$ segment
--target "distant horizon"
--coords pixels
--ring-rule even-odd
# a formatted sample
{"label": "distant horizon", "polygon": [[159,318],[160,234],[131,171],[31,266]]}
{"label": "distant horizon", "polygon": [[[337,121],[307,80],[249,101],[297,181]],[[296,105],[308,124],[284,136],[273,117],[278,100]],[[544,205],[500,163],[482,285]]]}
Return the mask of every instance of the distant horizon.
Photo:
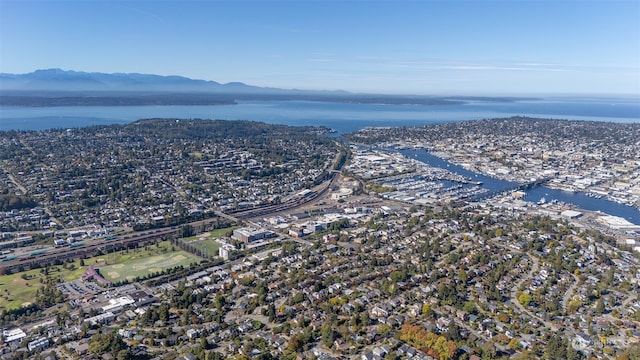
{"label": "distant horizon", "polygon": [[528,0],[511,2],[496,0],[426,0],[338,0],[334,1],[296,0],[233,1],[229,0],[203,1],[148,0],[142,1],[82,1],[2,0],[0,4],[0,72],[19,74],[46,68],[74,69],[87,72],[175,75],[224,83],[239,82],[260,87],[329,91],[341,90],[361,94],[481,96],[640,96],[640,1],[618,0],[573,1],[569,0]]}
{"label": "distant horizon", "polygon": [[640,101],[627,99],[583,97],[579,98],[554,98],[547,100],[539,98],[532,101],[507,100],[465,101],[455,103],[432,105],[366,103],[354,101],[310,100],[296,101],[286,100],[242,100],[226,105],[153,105],[125,106],[115,104],[111,106],[0,106],[0,130],[43,130],[53,128],[68,128],[129,123],[141,119],[158,118],[191,119],[247,120],[294,126],[325,126],[341,133],[348,133],[364,127],[395,126],[421,126],[434,123],[516,117],[626,123],[640,123]]}
{"label": "distant horizon", "polygon": [[[125,75],[140,75],[159,76],[167,78],[176,77],[182,78],[194,81],[204,81],[223,85],[238,84],[265,89],[276,89],[288,91],[331,92],[342,92],[346,95],[363,96],[395,96],[400,97],[404,96],[409,97],[413,96],[422,97],[460,97],[479,98],[483,97],[494,98],[522,98],[535,97],[582,98],[586,97],[627,99],[631,99],[640,101],[640,94],[626,93],[560,93],[522,93],[518,94],[510,93],[483,94],[463,93],[426,93],[422,94],[414,93],[388,93],[356,92],[344,89],[286,88],[280,88],[273,86],[260,86],[240,81],[221,82],[214,79],[204,79],[192,78],[179,74],[163,74],[132,72],[111,72],[89,71],[74,69],[66,69],[53,67],[36,69],[22,73],[16,73],[0,72],[0,75],[16,76],[33,74],[37,72],[54,71],[70,72],[88,74]],[[61,90],[54,90],[61,93],[68,92],[75,92],[75,90]],[[4,89],[0,81],[0,91],[5,91],[8,89]],[[38,89],[41,91],[51,91],[47,89]],[[22,91],[15,89],[10,89],[10,91]],[[28,92],[33,90],[24,90]]]}

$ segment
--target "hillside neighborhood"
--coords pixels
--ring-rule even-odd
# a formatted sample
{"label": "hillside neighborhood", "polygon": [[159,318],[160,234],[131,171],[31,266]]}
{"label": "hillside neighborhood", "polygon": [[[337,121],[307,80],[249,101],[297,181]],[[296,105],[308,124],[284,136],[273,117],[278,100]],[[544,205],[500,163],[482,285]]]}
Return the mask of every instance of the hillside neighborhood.
{"label": "hillside neighborhood", "polygon": [[[610,132],[618,141],[554,138],[548,134],[581,124],[541,121],[527,130],[492,139],[477,130],[483,123],[457,124],[457,132],[443,132],[441,128],[369,129],[349,136],[350,146],[326,135],[326,129],[301,129],[240,122],[229,125],[174,120],[144,121],[133,125],[39,132],[1,133],[2,197],[7,200],[0,214],[2,341],[0,359],[395,359],[637,359],[640,347],[640,226],[614,216],[555,201],[524,202],[522,190],[505,191],[488,198],[477,180],[403,156],[396,148],[421,148],[478,172],[519,182],[540,176],[551,177],[546,187],[569,187],[637,208],[639,201],[639,127]],[[517,120],[491,123],[508,129],[524,126]],[[242,131],[255,131],[253,141],[243,140]],[[549,126],[543,137],[535,126]]]}

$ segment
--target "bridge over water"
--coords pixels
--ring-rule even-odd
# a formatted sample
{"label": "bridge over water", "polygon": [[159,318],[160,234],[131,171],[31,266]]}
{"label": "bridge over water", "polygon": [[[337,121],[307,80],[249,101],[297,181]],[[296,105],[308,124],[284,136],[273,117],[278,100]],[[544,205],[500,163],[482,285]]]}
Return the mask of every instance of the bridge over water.
{"label": "bridge over water", "polygon": [[473,195],[463,199],[464,202],[472,202],[484,200],[516,191],[524,191],[539,187],[543,185],[554,178],[550,177],[545,177],[528,182],[515,184],[511,186],[501,189]]}

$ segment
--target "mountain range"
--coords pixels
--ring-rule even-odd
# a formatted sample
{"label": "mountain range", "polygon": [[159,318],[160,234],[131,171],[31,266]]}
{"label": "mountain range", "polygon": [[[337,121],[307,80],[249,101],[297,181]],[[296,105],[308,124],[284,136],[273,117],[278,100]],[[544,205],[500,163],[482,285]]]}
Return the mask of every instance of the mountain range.
{"label": "mountain range", "polygon": [[237,82],[223,84],[213,81],[199,80],[178,76],[165,76],[149,74],[131,73],[110,73],[86,72],[57,69],[45,69],[23,74],[0,73],[0,91],[7,92],[31,92],[35,91],[46,92],[50,91],[81,92],[130,92],[165,92],[182,93],[186,92],[195,93],[229,93],[236,92],[241,93],[288,92],[281,89],[256,87]]}
{"label": "mountain range", "polygon": [[110,73],[85,72],[57,69],[46,69],[24,74],[0,73],[0,105],[37,107],[44,106],[84,106],[101,105],[105,106],[132,105],[206,105],[233,104],[237,100],[286,100],[290,99],[344,101],[343,96],[348,93],[340,91],[313,91],[259,87],[237,82],[223,84],[213,81],[200,80],[179,76],[168,76],[134,73]]}
{"label": "mountain range", "polygon": [[129,73],[109,73],[87,72],[57,69],[46,69],[24,74],[0,73],[0,105],[19,106],[58,106],[123,105],[209,105],[233,103],[237,100],[302,100],[359,103],[380,104],[445,105],[459,104],[472,100],[508,102],[522,99],[515,98],[422,96],[400,95],[356,94],[343,91],[303,90],[251,86],[240,82],[233,82],[222,84],[214,81],[200,80],[179,76],[164,76],[151,74]]}

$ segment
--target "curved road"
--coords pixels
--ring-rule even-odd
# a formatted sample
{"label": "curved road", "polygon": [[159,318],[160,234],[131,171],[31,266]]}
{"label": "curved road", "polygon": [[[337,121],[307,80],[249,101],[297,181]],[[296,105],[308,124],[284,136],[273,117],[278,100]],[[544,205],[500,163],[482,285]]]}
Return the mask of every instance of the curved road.
{"label": "curved road", "polygon": [[522,277],[512,288],[510,298],[511,298],[511,302],[517,306],[521,312],[530,316],[543,324],[550,329],[556,331],[560,330],[558,326],[543,319],[534,314],[524,307],[518,300],[516,294],[521,285],[526,281],[532,278],[534,274],[538,272],[539,264],[538,259],[532,256],[528,255],[527,256],[533,263],[529,272],[529,273]]}
{"label": "curved road", "polygon": [[571,298],[579,282],[579,278],[574,274],[570,274],[573,276],[574,280],[570,286],[565,293],[562,300],[562,308],[565,313],[567,313],[567,305]]}

